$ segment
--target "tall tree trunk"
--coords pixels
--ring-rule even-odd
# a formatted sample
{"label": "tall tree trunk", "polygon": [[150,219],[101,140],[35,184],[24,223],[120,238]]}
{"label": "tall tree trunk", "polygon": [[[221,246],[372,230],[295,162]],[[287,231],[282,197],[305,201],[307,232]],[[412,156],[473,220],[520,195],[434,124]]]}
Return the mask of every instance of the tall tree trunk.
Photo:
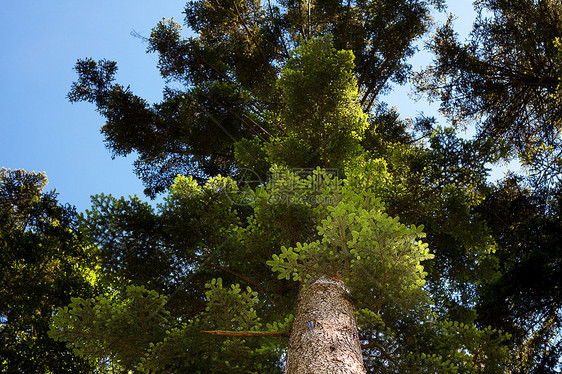
{"label": "tall tree trunk", "polygon": [[353,312],[353,305],[349,299],[349,292],[343,284],[325,278],[321,278],[300,292],[295,319],[291,330],[288,347],[285,374],[362,374],[366,373],[363,362],[356,322]]}

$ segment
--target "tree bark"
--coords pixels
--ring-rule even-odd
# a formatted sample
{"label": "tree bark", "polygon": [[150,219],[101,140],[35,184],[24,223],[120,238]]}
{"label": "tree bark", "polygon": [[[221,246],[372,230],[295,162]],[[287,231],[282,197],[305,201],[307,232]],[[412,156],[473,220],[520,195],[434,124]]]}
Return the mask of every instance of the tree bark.
{"label": "tree bark", "polygon": [[363,363],[362,355],[355,317],[353,313],[354,306],[349,299],[349,292],[343,284],[326,278],[322,278],[300,291],[295,319],[290,333],[285,374],[362,374],[366,373]]}

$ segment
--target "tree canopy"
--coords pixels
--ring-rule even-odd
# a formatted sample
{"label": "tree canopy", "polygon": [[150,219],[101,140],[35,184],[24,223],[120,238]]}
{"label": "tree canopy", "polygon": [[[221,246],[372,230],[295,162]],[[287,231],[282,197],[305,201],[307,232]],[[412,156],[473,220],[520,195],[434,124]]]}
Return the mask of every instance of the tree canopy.
{"label": "tree canopy", "polygon": [[71,101],[83,100],[95,103],[98,111],[108,120],[102,129],[107,145],[114,155],[125,155],[134,151],[140,156],[135,163],[135,171],[143,181],[150,196],[165,191],[173,182],[176,175],[194,175],[200,182],[211,176],[235,173],[240,164],[235,157],[236,144],[241,143],[249,149],[248,141],[256,140],[267,141],[278,139],[289,141],[290,124],[281,122],[279,117],[284,100],[295,100],[288,97],[283,99],[278,79],[293,50],[305,39],[332,34],[333,49],[353,51],[360,107],[367,112],[376,107],[379,94],[388,90],[392,82],[404,83],[411,68],[406,61],[416,50],[414,43],[427,31],[431,21],[430,6],[442,7],[441,1],[410,1],[398,0],[390,2],[362,1],[344,3],[330,1],[298,2],[293,1],[269,2],[237,1],[194,1],[187,4],[185,10],[185,24],[196,36],[183,37],[181,25],[172,19],[164,19],[153,30],[148,40],[148,52],[158,53],[160,74],[170,83],[161,103],[151,105],[122,85],[113,83],[117,67],[114,62],[104,60],[97,62],[90,59],[80,60],[75,67],[80,77],[68,94]]}
{"label": "tree canopy", "polygon": [[[81,59],[75,66],[78,76],[68,95],[70,101],[90,101],[107,120],[101,129],[112,155],[139,154],[134,166],[150,197],[164,193],[164,203],[153,206],[137,197],[94,196],[91,208],[79,217],[40,192],[44,176],[21,173],[5,181],[32,179],[19,185],[22,208],[7,202],[1,213],[16,225],[6,226],[7,272],[0,288],[7,295],[32,272],[46,272],[44,284],[58,284],[59,268],[72,275],[62,283],[64,296],[49,302],[34,293],[21,316],[41,316],[42,337],[80,364],[95,365],[97,372],[239,373],[294,372],[293,343],[316,340],[332,329],[328,322],[303,318],[303,300],[329,300],[310,296],[338,288],[336,296],[352,319],[346,338],[363,354],[363,367],[346,372],[391,373],[555,373],[561,370],[560,209],[559,42],[562,5],[556,1],[485,0],[474,3],[479,13],[468,42],[457,41],[452,17],[432,35],[427,47],[436,57],[427,70],[413,74],[408,63],[422,37],[432,28],[432,13],[444,10],[443,1],[300,1],[202,0],[186,4],[184,25],[192,32],[187,37],[178,21],[162,19],[146,40],[149,53],[158,53],[158,69],[167,83],[161,103],[149,103],[115,80],[117,63],[107,60]],[[434,118],[403,119],[380,100],[382,94],[412,78],[419,93],[439,101],[452,126],[439,125]],[[512,174],[493,184],[488,181],[489,166],[517,156],[529,174]],[[9,296],[0,317],[16,314],[20,306]],[[476,127],[474,139],[460,138],[457,131],[467,123]],[[50,207],[46,216],[37,207],[21,220],[27,201]],[[336,360],[344,349],[335,343],[325,347]],[[40,255],[38,265],[23,257],[27,249]],[[0,326],[7,331],[19,325],[6,316]],[[21,344],[22,330],[15,330],[11,344]],[[55,308],[48,336],[44,329]],[[12,192],[12,181],[2,188]]]}
{"label": "tree canopy", "polygon": [[10,373],[38,372],[47,373],[67,372],[88,373],[92,367],[87,361],[76,355],[65,345],[48,337],[50,319],[56,308],[66,306],[73,297],[88,297],[93,295],[93,288],[89,270],[91,256],[87,252],[88,246],[77,232],[76,214],[72,208],[58,204],[55,192],[43,192],[47,180],[44,174],[30,173],[19,170],[12,171],[2,167],[0,174],[0,247],[2,254],[0,261],[0,371]]}
{"label": "tree canopy", "polygon": [[560,44],[562,5],[559,1],[477,1],[478,16],[469,39],[466,43],[460,42],[455,34],[452,19],[439,29],[428,45],[435,55],[434,64],[417,77],[418,90],[440,101],[442,112],[458,123],[475,124],[479,141],[491,139],[498,145],[494,151],[500,159],[517,158],[527,173],[526,177],[510,175],[494,187],[485,201],[477,210],[486,217],[498,248],[497,256],[500,266],[497,279],[483,285],[479,313],[482,323],[490,323],[514,334],[520,357],[516,366],[518,372],[550,372],[561,369],[560,355],[562,343],[560,339],[561,317],[558,269],[562,259],[560,246],[556,234],[560,224],[561,161],[560,78]]}

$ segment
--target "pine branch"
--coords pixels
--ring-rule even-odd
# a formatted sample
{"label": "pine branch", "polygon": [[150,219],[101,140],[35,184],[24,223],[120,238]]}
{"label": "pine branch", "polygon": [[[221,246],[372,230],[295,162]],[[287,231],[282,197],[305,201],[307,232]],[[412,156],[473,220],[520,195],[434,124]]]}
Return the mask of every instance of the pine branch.
{"label": "pine branch", "polygon": [[289,332],[280,332],[258,331],[233,331],[215,330],[212,331],[201,331],[200,333],[204,334],[224,336],[252,337],[289,337]]}

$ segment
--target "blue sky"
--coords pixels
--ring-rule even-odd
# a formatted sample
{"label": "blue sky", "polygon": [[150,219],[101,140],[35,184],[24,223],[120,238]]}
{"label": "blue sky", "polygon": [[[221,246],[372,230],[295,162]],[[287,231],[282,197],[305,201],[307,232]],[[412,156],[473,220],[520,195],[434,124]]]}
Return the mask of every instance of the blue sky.
{"label": "blue sky", "polygon": [[[78,58],[108,59],[118,62],[117,82],[131,86],[132,91],[152,102],[160,101],[164,82],[160,79],[156,66],[157,55],[145,54],[146,44],[130,35],[132,29],[146,36],[163,17],[181,20],[185,1],[128,0],[66,1],[61,0],[41,1],[20,0],[4,3],[0,15],[0,39],[3,51],[0,61],[0,110],[2,114],[0,125],[0,167],[46,172],[50,183],[47,189],[57,189],[60,202],[74,204],[80,212],[90,207],[90,196],[101,192],[117,196],[142,195],[143,186],[134,174],[132,164],[134,157],[112,159],[99,132],[103,119],[96,113],[93,105],[86,103],[70,104],[65,96],[76,77],[73,67]],[[436,113],[423,103],[413,103],[407,99],[407,88],[401,88],[387,98],[389,104],[398,107],[402,115],[410,116],[422,111],[431,114]],[[469,31],[474,15],[470,0],[456,0],[450,6],[450,11],[460,16],[456,23],[462,35]],[[416,65],[427,60],[426,54],[416,58]]]}

